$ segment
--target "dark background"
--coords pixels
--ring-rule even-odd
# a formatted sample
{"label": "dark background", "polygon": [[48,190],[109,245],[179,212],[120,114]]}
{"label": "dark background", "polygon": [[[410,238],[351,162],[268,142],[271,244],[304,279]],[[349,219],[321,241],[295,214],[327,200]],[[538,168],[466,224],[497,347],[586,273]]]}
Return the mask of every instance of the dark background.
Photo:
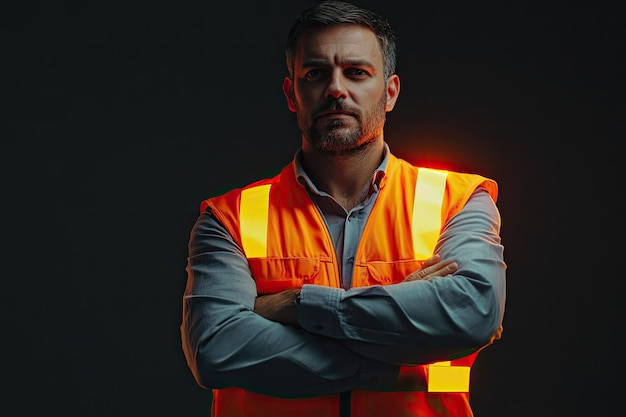
{"label": "dark background", "polygon": [[[91,416],[208,416],[210,395],[196,385],[182,355],[179,332],[188,236],[202,199],[276,172],[290,160],[301,142],[293,114],[288,111],[280,88],[285,72],[284,41],[293,16],[312,1],[279,1],[267,2],[52,2],[34,1],[2,6],[3,129],[1,186],[3,195],[3,388],[0,413],[6,416],[42,416],[54,413]],[[482,353],[472,373],[472,401],[477,417],[604,415],[620,400],[622,351],[616,340],[623,328],[621,311],[622,249],[617,239],[622,228],[621,141],[624,137],[624,58],[621,13],[601,2],[414,2],[358,1],[388,16],[398,35],[398,69],[403,86],[396,108],[388,117],[386,139],[395,154],[419,163],[481,173],[499,181],[503,240],[508,268],[508,294],[503,339]]]}

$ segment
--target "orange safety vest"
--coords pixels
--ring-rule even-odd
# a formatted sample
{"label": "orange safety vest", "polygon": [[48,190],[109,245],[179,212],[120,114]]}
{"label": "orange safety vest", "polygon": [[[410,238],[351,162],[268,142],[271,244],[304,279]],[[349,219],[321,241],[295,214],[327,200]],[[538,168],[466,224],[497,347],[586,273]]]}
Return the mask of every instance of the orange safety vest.
{"label": "orange safety vest", "polygon": [[[262,180],[202,202],[201,211],[209,206],[238,243],[246,255],[259,294],[275,293],[285,289],[300,287],[304,284],[314,284],[340,288],[340,277],[333,244],[322,217],[303,185],[297,182],[293,162],[274,178]],[[462,209],[475,189],[480,186],[485,188],[495,201],[498,193],[496,181],[477,175],[416,167],[390,154],[388,166],[376,201],[364,229],[356,254],[352,283],[353,287],[399,283],[432,255],[443,224]],[[412,391],[382,392],[356,389],[351,392],[351,415],[357,417],[365,416],[398,417],[468,417],[473,415],[469,402],[470,369],[477,355],[475,353],[455,360],[401,368],[400,375],[413,381]],[[339,417],[339,394],[300,399],[284,399],[260,394],[237,388],[213,389],[212,417],[263,417],[268,416]]]}

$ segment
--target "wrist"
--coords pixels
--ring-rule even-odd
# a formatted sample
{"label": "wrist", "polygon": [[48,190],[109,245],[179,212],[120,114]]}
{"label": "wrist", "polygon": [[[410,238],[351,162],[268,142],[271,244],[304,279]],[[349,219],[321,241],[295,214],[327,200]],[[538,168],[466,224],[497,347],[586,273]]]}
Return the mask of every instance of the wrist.
{"label": "wrist", "polygon": [[299,288],[298,290],[294,292],[294,297],[292,302],[293,320],[293,324],[297,326],[299,325],[298,318],[298,308],[300,304],[300,297],[301,291]]}

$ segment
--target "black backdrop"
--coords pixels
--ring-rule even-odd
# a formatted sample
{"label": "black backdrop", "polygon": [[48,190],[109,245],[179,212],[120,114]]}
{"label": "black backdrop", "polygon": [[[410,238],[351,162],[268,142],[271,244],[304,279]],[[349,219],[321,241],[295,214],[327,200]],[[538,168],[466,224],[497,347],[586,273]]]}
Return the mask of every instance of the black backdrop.
{"label": "black backdrop", "polygon": [[[208,416],[210,394],[196,386],[181,353],[179,331],[187,238],[202,199],[275,172],[291,159],[300,142],[293,115],[287,110],[281,91],[285,34],[294,15],[312,1],[281,1],[244,4],[205,2],[27,2],[3,7],[3,114],[2,166],[3,212],[3,377],[2,414],[8,416],[42,416],[57,412],[89,416]],[[621,227],[618,140],[624,138],[624,58],[619,36],[621,16],[600,2],[464,2],[428,3],[374,0],[357,2],[388,15],[397,32],[401,94],[395,110],[388,117],[386,138],[395,154],[416,162],[481,173],[499,181],[503,239],[508,267],[508,300],[503,339],[482,353],[472,373],[472,399],[477,417],[601,415],[618,400],[620,353],[617,343],[620,326],[620,244],[613,241]]]}

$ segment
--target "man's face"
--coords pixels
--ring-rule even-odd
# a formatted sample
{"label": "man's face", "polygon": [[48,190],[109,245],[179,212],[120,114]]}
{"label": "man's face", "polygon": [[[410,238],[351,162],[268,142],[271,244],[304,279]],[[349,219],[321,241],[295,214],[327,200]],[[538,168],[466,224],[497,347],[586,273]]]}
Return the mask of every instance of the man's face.
{"label": "man's face", "polygon": [[370,29],[360,26],[347,24],[327,27],[315,27],[306,29],[301,35],[295,51],[294,74],[293,81],[286,77],[283,87],[290,110],[296,112],[299,127],[303,135],[303,148],[311,148],[323,151],[342,153],[357,149],[374,140],[381,139],[386,113],[393,108],[397,94],[390,92],[384,77],[383,59],[376,36]]}

